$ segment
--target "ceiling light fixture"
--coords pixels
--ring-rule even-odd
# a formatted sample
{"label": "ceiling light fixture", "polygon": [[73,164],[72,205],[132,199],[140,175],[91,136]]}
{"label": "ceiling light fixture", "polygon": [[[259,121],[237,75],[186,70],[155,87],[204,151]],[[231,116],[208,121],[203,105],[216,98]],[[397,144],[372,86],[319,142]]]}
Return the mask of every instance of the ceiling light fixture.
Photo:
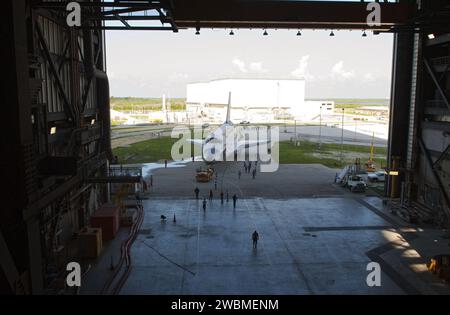
{"label": "ceiling light fixture", "polygon": [[367,37],[366,31],[364,29],[362,36],[363,37]]}
{"label": "ceiling light fixture", "polygon": [[435,34],[431,33],[432,34],[428,34],[428,38],[431,40],[435,39],[435,37],[436,39]]}
{"label": "ceiling light fixture", "polygon": [[330,37],[334,37],[335,35],[333,29],[330,34]]}
{"label": "ceiling light fixture", "polygon": [[229,34],[229,35],[233,36],[234,34],[233,30],[231,30]]}
{"label": "ceiling light fixture", "polygon": [[200,27],[196,27],[196,30],[195,35],[200,35]]}
{"label": "ceiling light fixture", "polygon": [[267,36],[268,34],[267,30],[264,30],[263,36]]}
{"label": "ceiling light fixture", "polygon": [[300,30],[298,30],[297,35],[297,36],[301,36],[302,34]]}

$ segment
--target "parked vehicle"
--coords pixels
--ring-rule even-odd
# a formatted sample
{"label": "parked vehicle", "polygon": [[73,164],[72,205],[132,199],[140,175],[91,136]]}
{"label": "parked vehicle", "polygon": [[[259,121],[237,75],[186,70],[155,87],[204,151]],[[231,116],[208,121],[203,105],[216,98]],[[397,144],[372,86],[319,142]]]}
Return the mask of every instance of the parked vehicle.
{"label": "parked vehicle", "polygon": [[363,178],[359,176],[355,175],[353,176],[349,176],[347,183],[347,186],[350,191],[355,192],[365,192],[367,188],[367,186]]}
{"label": "parked vehicle", "polygon": [[386,173],[383,171],[376,171],[378,172],[370,173],[368,175],[368,180],[371,182],[385,182]]}

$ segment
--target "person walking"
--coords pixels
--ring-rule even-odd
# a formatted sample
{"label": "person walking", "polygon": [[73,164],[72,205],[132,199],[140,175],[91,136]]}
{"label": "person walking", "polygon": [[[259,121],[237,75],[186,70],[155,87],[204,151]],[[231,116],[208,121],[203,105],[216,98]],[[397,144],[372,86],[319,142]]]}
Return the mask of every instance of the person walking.
{"label": "person walking", "polygon": [[244,168],[246,174],[247,172],[247,164],[244,160],[244,166],[243,164]]}
{"label": "person walking", "polygon": [[209,195],[209,200],[212,201],[213,197],[213,192],[211,189]]}
{"label": "person walking", "polygon": [[196,187],[194,191],[195,192],[196,200],[200,199],[199,198],[199,191],[200,191],[198,187]]}
{"label": "person walking", "polygon": [[168,161],[166,159],[165,162],[165,168],[167,168]]}
{"label": "person walking", "polygon": [[253,247],[253,249],[257,249],[257,244],[259,239],[259,235],[257,231],[255,230],[252,235]]}
{"label": "person walking", "polygon": [[241,177],[241,170],[239,170],[238,173],[238,178],[240,181]]}
{"label": "person walking", "polygon": [[223,191],[221,191],[220,196],[221,200],[221,204],[225,203],[224,202],[224,195]]}
{"label": "person walking", "polygon": [[233,200],[233,208],[235,209],[236,208],[237,198],[236,194],[234,194],[232,198]]}
{"label": "person walking", "polygon": [[204,198],[203,203],[202,207],[203,205],[203,211],[205,212],[206,211],[206,207],[207,203],[206,198]]}
{"label": "person walking", "polygon": [[256,175],[256,169],[257,168],[253,169],[252,174],[253,179],[255,179]]}

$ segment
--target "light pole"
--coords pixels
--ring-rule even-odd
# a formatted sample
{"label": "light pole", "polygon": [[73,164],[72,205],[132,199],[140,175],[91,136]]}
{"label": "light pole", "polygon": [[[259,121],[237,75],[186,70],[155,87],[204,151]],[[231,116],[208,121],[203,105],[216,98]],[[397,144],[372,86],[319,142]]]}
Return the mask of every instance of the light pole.
{"label": "light pole", "polygon": [[322,142],[321,135],[322,137],[322,106],[320,106],[320,117],[319,132],[319,149],[321,148]]}
{"label": "light pole", "polygon": [[294,121],[294,125],[295,135],[295,139],[297,139],[297,126],[295,118]]}
{"label": "light pole", "polygon": [[341,139],[341,165],[343,162],[343,158],[344,142],[344,120],[345,110],[346,109],[342,108],[342,122]]}
{"label": "light pole", "polygon": [[358,115],[356,112],[355,125],[355,129],[354,142],[358,141],[357,140],[357,125],[358,119]]}

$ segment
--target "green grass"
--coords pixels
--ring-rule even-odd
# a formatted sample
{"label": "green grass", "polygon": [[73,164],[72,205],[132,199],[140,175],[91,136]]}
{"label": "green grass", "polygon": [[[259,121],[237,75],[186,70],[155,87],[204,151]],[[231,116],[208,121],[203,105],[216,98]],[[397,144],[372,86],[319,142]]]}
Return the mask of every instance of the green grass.
{"label": "green grass", "polygon": [[[354,158],[350,153],[355,153],[368,157],[360,159],[363,164],[369,157],[370,147],[366,146],[346,145],[343,146],[345,155],[350,156],[345,159],[341,165],[340,156],[341,144],[322,144],[320,151],[317,147],[317,143],[306,141],[302,141],[300,146],[296,146],[287,141],[279,143],[280,160],[280,164],[321,164],[331,168],[341,167],[354,162]],[[158,139],[148,140],[130,145],[126,147],[121,147],[114,149],[114,155],[117,155],[120,163],[129,164],[154,162],[167,159],[171,161],[171,151],[172,145],[178,140],[166,137]],[[375,153],[377,156],[376,161],[378,166],[382,165],[386,165],[386,158],[382,157],[387,155],[386,148],[376,148]],[[320,156],[315,156],[315,154],[320,154]]]}
{"label": "green grass", "polygon": [[178,139],[167,138],[154,139],[136,143],[131,145],[127,147],[120,147],[113,150],[113,154],[119,157],[119,163],[127,164],[156,162],[162,160],[171,160],[171,150],[172,146]]}
{"label": "green grass", "polygon": [[[320,151],[318,148],[317,143],[306,141],[301,141],[300,147],[288,142],[280,142],[279,146],[280,158],[280,164],[321,164],[331,168],[342,167],[345,165],[351,164],[355,162],[355,158],[344,157],[343,164],[340,160],[341,144],[322,144]],[[366,154],[367,159],[361,158],[361,163],[365,163],[370,157],[370,146],[343,145],[344,155],[351,155],[351,153]],[[386,156],[388,151],[384,148],[375,148],[375,154],[379,156]],[[374,159],[378,166],[379,165],[386,165],[386,158],[381,158],[379,157]],[[321,156],[314,156],[318,154]]]}

